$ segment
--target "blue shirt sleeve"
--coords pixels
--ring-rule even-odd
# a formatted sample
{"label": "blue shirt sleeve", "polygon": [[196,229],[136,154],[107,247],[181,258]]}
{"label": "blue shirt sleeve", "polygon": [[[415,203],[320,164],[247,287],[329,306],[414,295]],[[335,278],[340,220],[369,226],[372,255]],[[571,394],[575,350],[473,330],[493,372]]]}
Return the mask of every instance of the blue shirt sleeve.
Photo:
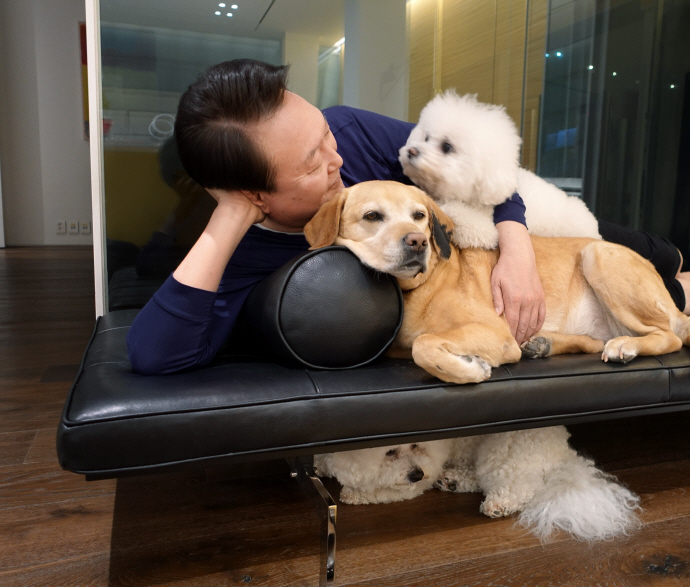
{"label": "blue shirt sleeve", "polygon": [[243,291],[222,294],[190,287],[179,282],[171,275],[136,317],[127,336],[129,357],[134,371],[143,374],[167,374],[206,364],[211,361],[228,336],[245,300],[252,288],[247,286]]}
{"label": "blue shirt sleeve", "polygon": [[406,144],[408,137],[415,125],[375,113],[346,106],[335,106],[322,111],[336,139],[338,152],[343,160],[341,176],[346,187],[366,181],[375,180],[391,180],[411,185],[412,183],[404,174],[398,158],[399,149]]}
{"label": "blue shirt sleeve", "polygon": [[508,220],[518,222],[527,227],[525,216],[526,207],[522,199],[518,193],[514,193],[510,199],[499,205],[494,208],[494,223],[496,224]]}
{"label": "blue shirt sleeve", "polygon": [[255,286],[291,259],[307,250],[309,245],[302,234],[277,233],[253,226],[241,241],[226,268],[217,292],[211,292],[183,285],[171,275],[136,317],[127,336],[129,358],[134,371],[143,374],[167,374],[208,364],[215,356],[230,334],[245,301]]}

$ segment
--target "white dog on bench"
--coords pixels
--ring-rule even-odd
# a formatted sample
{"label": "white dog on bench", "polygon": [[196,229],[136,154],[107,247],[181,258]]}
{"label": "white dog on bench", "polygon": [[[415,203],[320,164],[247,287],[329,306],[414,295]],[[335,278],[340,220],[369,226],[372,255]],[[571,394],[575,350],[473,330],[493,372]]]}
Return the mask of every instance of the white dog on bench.
{"label": "white dog on bench", "polygon": [[520,138],[516,126],[503,107],[478,102],[475,95],[460,96],[451,89],[433,98],[421,112],[419,122],[398,154],[404,173],[437,202],[457,226],[453,236],[455,244],[462,248],[471,247],[494,249],[498,243],[498,235],[493,219],[494,208],[518,192],[526,205],[526,220],[529,233],[539,236],[581,237],[600,238],[597,221],[581,199],[569,195],[531,172],[519,167]]}

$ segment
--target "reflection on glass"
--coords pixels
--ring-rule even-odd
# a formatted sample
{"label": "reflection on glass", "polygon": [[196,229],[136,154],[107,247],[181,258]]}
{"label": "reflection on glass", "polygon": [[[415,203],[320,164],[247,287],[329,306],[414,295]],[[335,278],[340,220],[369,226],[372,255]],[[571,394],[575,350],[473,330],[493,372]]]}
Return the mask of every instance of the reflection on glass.
{"label": "reflection on glass", "polygon": [[662,1],[629,0],[603,5],[592,0],[552,0],[549,5],[549,19],[540,124],[538,173],[571,193],[582,197],[598,218],[632,228],[655,233],[671,239],[687,260],[690,241],[690,203],[688,154],[690,150],[690,110],[687,85],[690,68],[690,39],[686,33],[690,24],[690,5],[682,0]]}
{"label": "reflection on glass", "polygon": [[540,144],[537,173],[560,187],[570,194],[581,195],[584,170],[588,111],[591,99],[591,78],[598,73],[594,65],[594,0],[581,0],[577,2],[554,2],[550,4],[548,33],[545,51],[544,82],[541,111]]}
{"label": "reflection on glass", "polygon": [[[283,63],[284,39],[208,33],[197,30],[184,30],[186,22],[175,23],[175,29],[146,25],[152,17],[140,7],[104,1],[102,6],[110,21],[101,24],[103,115],[109,122],[104,138],[105,198],[110,309],[141,307],[178,264],[203,230],[215,206],[215,201],[183,171],[177,155],[173,134],[174,120],[180,96],[202,71],[220,62],[238,58],[252,58],[275,64]],[[342,97],[341,80],[343,40],[321,48],[315,37],[314,70],[318,76],[317,105],[322,108],[340,103]],[[162,17],[165,6],[159,2]],[[148,2],[149,11],[156,3]],[[190,29],[199,26],[190,22]]]}
{"label": "reflection on glass", "polygon": [[[468,3],[462,0],[265,0],[211,7],[179,0],[101,0],[103,115],[109,121],[104,141],[105,200],[110,308],[141,307],[193,244],[214,207],[214,201],[185,175],[175,152],[172,131],[179,96],[201,71],[219,62],[246,56],[276,64],[291,63],[290,88],[321,109],[341,103],[414,122],[433,93],[452,87],[463,93],[478,93],[480,100],[504,105],[523,133],[522,164],[587,202],[597,216],[624,225],[651,230],[685,244],[686,259],[690,216],[688,164],[690,117],[687,94],[690,10],[684,0],[624,0],[610,5],[592,0],[519,0],[496,3]],[[685,212],[674,217],[674,208]]]}

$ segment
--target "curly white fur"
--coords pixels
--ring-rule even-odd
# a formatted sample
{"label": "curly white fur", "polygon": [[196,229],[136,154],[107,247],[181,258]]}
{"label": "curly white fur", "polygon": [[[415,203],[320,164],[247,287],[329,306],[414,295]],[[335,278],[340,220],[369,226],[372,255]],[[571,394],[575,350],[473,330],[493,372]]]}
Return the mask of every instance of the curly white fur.
{"label": "curly white fur", "polygon": [[526,221],[530,233],[540,236],[563,236],[600,238],[597,220],[578,197],[571,196],[527,170],[519,167],[520,138],[516,126],[503,107],[478,102],[475,95],[460,96],[451,89],[433,98],[421,112],[419,122],[398,154],[406,175],[440,204],[456,225],[454,240],[459,247],[496,248],[499,236],[493,221],[493,208],[510,198],[517,191],[526,204]]}
{"label": "curly white fur", "polygon": [[609,539],[626,533],[637,526],[638,497],[594,466],[593,462],[578,455],[568,444],[569,432],[562,426],[545,428],[326,454],[314,457],[318,475],[334,476],[342,484],[341,501],[352,504],[384,503],[414,498],[433,486],[442,490],[456,492],[482,491],[486,496],[479,509],[488,517],[501,517],[520,512],[519,522],[545,542],[556,530],[565,530],[576,538],[589,541]]}

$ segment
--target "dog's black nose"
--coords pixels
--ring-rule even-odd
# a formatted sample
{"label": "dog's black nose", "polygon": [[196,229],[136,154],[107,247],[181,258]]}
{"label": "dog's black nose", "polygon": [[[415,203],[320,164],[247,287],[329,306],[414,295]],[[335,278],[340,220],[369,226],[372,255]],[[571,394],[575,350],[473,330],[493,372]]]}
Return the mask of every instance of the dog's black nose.
{"label": "dog's black nose", "polygon": [[413,470],[408,473],[408,479],[411,483],[415,483],[423,479],[424,477],[424,473],[422,469],[416,466]]}
{"label": "dog's black nose", "polygon": [[411,159],[416,157],[419,156],[419,150],[414,147],[410,147],[408,150],[408,158],[410,158]]}
{"label": "dog's black nose", "polygon": [[427,237],[422,233],[416,232],[418,233],[410,233],[403,237],[403,242],[409,247],[415,251],[423,251],[427,247],[428,243]]}

